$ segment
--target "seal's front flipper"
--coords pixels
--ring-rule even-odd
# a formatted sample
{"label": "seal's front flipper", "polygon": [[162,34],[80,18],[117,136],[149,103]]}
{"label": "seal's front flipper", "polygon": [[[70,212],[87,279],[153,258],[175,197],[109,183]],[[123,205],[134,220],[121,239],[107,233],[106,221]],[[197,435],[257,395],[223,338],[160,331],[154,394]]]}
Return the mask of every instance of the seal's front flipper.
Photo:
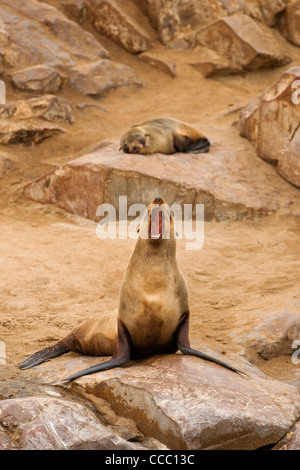
{"label": "seal's front flipper", "polygon": [[201,138],[196,142],[192,143],[188,146],[184,152],[187,153],[193,154],[204,153],[209,152],[210,144],[210,142],[205,138]]}
{"label": "seal's front flipper", "polygon": [[241,374],[245,374],[243,372],[228,364],[223,362],[218,359],[196,350],[191,348],[190,346],[188,334],[189,326],[189,313],[187,313],[177,328],[176,337],[178,349],[185,355],[190,355],[198,357],[218,364],[232,371]]}
{"label": "seal's front flipper", "polygon": [[62,342],[59,342],[54,345],[43,349],[35,353],[17,365],[21,369],[26,369],[34,367],[44,362],[49,359],[57,357],[70,351]]}
{"label": "seal's front flipper", "polygon": [[115,352],[111,359],[73,374],[67,377],[62,379],[61,381],[67,381],[76,379],[82,376],[91,374],[97,372],[110,369],[122,365],[130,359],[131,349],[131,339],[128,330],[120,320],[118,320],[118,332],[117,347]]}

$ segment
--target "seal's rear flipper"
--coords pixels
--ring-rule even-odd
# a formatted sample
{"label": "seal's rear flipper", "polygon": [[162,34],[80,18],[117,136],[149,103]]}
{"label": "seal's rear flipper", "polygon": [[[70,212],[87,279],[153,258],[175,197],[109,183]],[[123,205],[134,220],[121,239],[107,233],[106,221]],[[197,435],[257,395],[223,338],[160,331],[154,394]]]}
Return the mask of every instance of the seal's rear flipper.
{"label": "seal's rear flipper", "polygon": [[127,329],[122,322],[118,318],[118,334],[117,347],[115,352],[111,359],[108,360],[94,366],[85,369],[71,375],[65,378],[61,379],[61,382],[72,380],[76,379],[82,376],[91,374],[97,372],[110,369],[122,365],[130,359],[131,347],[131,340],[130,335]]}
{"label": "seal's rear flipper", "polygon": [[184,152],[187,153],[193,154],[204,153],[209,152],[210,144],[210,142],[205,138],[200,138],[198,141],[191,144],[190,144]]}
{"label": "seal's rear flipper", "polygon": [[23,361],[17,366],[21,369],[26,369],[34,367],[44,362],[49,359],[56,357],[69,352],[69,350],[62,342],[58,342],[53,346],[48,347],[41,350],[35,353],[31,356]]}
{"label": "seal's rear flipper", "polygon": [[178,348],[182,353],[182,354],[195,356],[218,364],[234,372],[239,374],[246,375],[245,373],[230,365],[218,359],[196,350],[191,348],[189,342],[188,334],[189,322],[189,314],[188,312],[182,320],[177,329],[176,335]]}

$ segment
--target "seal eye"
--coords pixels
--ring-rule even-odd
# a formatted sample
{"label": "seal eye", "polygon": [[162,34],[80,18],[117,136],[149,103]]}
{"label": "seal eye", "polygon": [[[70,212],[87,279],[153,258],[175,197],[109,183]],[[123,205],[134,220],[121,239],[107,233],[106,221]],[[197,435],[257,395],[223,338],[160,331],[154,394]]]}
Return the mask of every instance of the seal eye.
{"label": "seal eye", "polygon": [[145,146],[145,139],[143,138],[144,139],[139,139],[139,141],[138,141],[141,145]]}

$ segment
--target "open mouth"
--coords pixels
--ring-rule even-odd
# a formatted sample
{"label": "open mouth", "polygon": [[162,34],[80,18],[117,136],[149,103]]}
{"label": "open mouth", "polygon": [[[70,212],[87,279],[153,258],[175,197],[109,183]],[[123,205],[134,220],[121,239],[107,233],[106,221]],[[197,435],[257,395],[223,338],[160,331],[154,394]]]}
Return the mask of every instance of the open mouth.
{"label": "open mouth", "polygon": [[162,238],[163,230],[163,218],[162,209],[158,207],[154,207],[151,211],[151,213],[149,219],[149,238],[153,240],[158,240]]}

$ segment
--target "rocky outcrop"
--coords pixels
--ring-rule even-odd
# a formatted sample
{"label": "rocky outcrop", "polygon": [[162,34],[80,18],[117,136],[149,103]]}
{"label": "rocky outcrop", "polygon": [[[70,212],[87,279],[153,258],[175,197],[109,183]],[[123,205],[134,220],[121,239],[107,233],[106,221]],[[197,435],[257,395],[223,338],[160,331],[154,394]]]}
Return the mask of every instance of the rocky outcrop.
{"label": "rocky outcrop", "polygon": [[92,23],[96,30],[106,35],[122,46],[128,51],[132,53],[137,53],[147,50],[150,46],[150,36],[146,28],[137,22],[136,17],[136,12],[138,12],[140,17],[142,16],[133,2],[127,2],[115,0],[87,0],[87,5]]}
{"label": "rocky outcrop", "polygon": [[196,36],[198,43],[214,50],[220,57],[224,57],[236,63],[245,69],[250,70],[284,65],[290,62],[290,58],[286,56],[285,51],[281,48],[271,30],[264,25],[257,22],[244,14],[240,14],[220,19],[201,30]]}
{"label": "rocky outcrop", "polygon": [[17,143],[23,143],[27,145],[39,143],[45,139],[57,134],[64,132],[64,128],[45,122],[46,121],[73,124],[75,117],[74,108],[68,100],[54,95],[44,95],[44,96],[12,102],[4,105],[0,105],[0,143],[4,144]]}
{"label": "rocky outcrop", "polygon": [[287,180],[300,188],[300,158],[299,154],[300,134],[300,102],[299,98],[300,76],[300,67],[292,67],[283,73],[276,83],[255,99],[249,103],[241,113],[240,117],[239,126],[240,135],[249,139],[255,147],[258,156],[277,165],[278,172]]}
{"label": "rocky outcrop", "polygon": [[128,206],[137,203],[147,205],[158,193],[171,205],[176,202],[180,204],[205,204],[205,216],[207,220],[215,219],[219,221],[249,219],[263,216],[279,209],[288,208],[298,196],[298,191],[280,178],[272,166],[258,159],[254,159],[250,148],[244,147],[242,139],[238,139],[234,145],[226,142],[226,138],[207,129],[206,134],[213,137],[218,142],[211,146],[209,154],[193,155],[183,154],[165,155],[157,154],[146,156],[125,154],[118,150],[118,143],[109,144],[108,142],[100,144],[98,150],[60,166],[50,173],[24,186],[24,196],[39,202],[54,204],[69,212],[97,220],[96,211],[99,204],[110,203],[117,209],[119,205],[119,195],[128,195]]}
{"label": "rocky outcrop", "polygon": [[[226,360],[237,364],[248,374],[243,376],[201,359],[174,354],[154,356],[140,361],[132,361],[128,367],[110,370],[83,377],[71,383],[60,383],[59,391],[64,390],[74,397],[72,402],[54,396],[55,389],[45,398],[30,397],[0,401],[0,420],[2,424],[0,442],[17,447],[40,446],[78,448],[129,448],[130,444],[112,434],[111,427],[115,421],[114,414],[135,423],[139,431],[139,443],[131,442],[132,446],[145,446],[143,437],[154,439],[170,449],[227,449],[254,449],[277,443],[298,419],[300,411],[300,394],[295,386],[259,375],[240,358]],[[35,384],[41,382],[45,393],[49,382],[55,382],[66,375],[99,362],[99,358],[72,355],[55,359],[35,369]],[[91,402],[108,428],[105,433],[101,424],[91,411],[91,406],[87,409],[74,398],[83,397]],[[121,428],[117,426],[113,428],[117,435]],[[106,414],[108,404],[112,411]],[[36,441],[40,435],[40,444]],[[12,436],[19,437],[13,441]]]}
{"label": "rocky outcrop", "polygon": [[78,59],[89,61],[108,57],[108,53],[94,37],[91,33],[84,30],[74,22],[70,20],[62,13],[54,7],[45,3],[34,0],[29,0],[25,3],[21,0],[16,0],[12,2],[8,0],[2,0],[0,7],[0,14],[3,26],[0,41],[0,48],[5,64],[9,67],[18,69],[39,64],[45,64],[63,70],[67,67],[75,65]]}

